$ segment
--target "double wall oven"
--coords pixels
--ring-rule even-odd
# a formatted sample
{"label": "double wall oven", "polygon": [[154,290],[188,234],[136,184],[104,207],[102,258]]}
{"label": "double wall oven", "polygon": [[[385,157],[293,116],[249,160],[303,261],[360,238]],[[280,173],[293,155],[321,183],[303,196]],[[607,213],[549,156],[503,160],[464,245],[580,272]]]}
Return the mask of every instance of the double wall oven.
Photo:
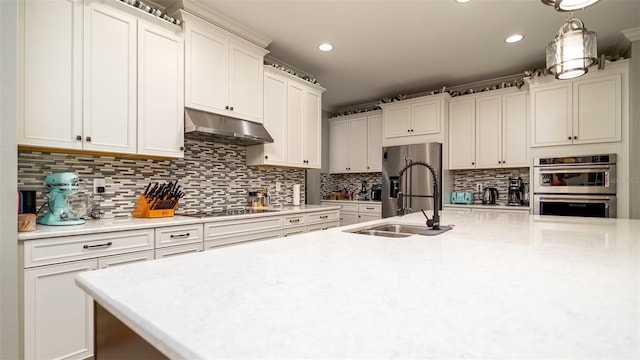
{"label": "double wall oven", "polygon": [[616,154],[611,154],[600,155],[534,158],[534,198],[534,214],[543,215],[578,216],[616,218]]}

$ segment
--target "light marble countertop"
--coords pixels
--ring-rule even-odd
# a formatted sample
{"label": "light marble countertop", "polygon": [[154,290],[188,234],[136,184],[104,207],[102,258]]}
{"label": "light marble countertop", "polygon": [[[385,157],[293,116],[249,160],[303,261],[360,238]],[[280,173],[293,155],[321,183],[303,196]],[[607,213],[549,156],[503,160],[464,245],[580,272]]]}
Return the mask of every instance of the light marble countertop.
{"label": "light marble countertop", "polygon": [[176,215],[172,217],[152,218],[136,218],[132,217],[118,218],[113,218],[94,220],[87,220],[85,224],[78,225],[56,226],[52,226],[37,224],[35,232],[18,232],[18,241],[67,236],[80,235],[118,231],[122,231],[169,226],[185,225],[218,221],[225,221],[237,219],[243,219],[251,217],[277,216],[298,213],[303,213],[324,210],[338,210],[341,208],[336,205],[303,205],[299,206],[266,207],[275,211],[262,213],[199,218],[197,217]]}
{"label": "light marble countertop", "polygon": [[199,253],[81,273],[75,281],[109,311],[171,358],[207,359],[220,358],[529,358],[640,358],[640,220],[535,216],[514,213],[442,211],[442,224],[455,224],[452,230],[434,237],[416,235],[400,239],[345,233],[343,229],[356,229],[379,222],[425,223],[420,213],[290,237],[219,248]]}
{"label": "light marble countertop", "polygon": [[443,204],[443,208],[466,208],[489,209],[512,210],[530,210],[530,206],[524,206],[526,205],[518,206],[510,206],[503,202],[502,202],[491,205],[489,204],[474,203],[472,204],[455,204],[447,203]]}
{"label": "light marble countertop", "polygon": [[326,200],[324,199],[320,201],[322,202],[335,203],[349,203],[368,204],[379,204],[383,203],[379,200]]}

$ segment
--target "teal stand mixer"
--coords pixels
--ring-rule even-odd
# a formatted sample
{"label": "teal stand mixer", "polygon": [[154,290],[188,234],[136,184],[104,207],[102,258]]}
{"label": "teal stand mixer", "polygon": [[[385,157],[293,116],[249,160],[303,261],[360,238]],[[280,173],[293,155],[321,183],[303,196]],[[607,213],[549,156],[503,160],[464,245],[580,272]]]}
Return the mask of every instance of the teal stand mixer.
{"label": "teal stand mixer", "polygon": [[45,225],[73,225],[84,224],[85,220],[81,218],[87,211],[89,199],[85,194],[80,194],[81,187],[79,178],[75,173],[66,172],[64,173],[53,173],[47,176],[44,181],[48,192],[46,194],[48,202],[48,211],[44,216],[37,220],[37,223]]}

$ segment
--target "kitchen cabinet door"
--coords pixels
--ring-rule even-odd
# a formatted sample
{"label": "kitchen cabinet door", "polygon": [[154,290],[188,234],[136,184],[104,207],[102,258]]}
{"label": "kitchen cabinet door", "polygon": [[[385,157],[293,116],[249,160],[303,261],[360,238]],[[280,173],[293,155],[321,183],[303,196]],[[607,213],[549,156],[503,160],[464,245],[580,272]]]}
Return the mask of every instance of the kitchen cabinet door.
{"label": "kitchen cabinet door", "polygon": [[356,118],[349,120],[349,128],[348,151],[347,153],[349,161],[348,168],[348,172],[359,173],[367,171],[367,147],[368,127],[367,116]]}
{"label": "kitchen cabinet door", "polygon": [[621,73],[608,76],[574,81],[573,86],[573,143],[593,143],[617,141],[621,141]]}
{"label": "kitchen cabinet door", "polygon": [[532,135],[531,146],[541,146],[564,145],[572,143],[572,87],[570,82],[537,88],[530,89],[531,107]]}
{"label": "kitchen cabinet door", "polygon": [[383,119],[382,115],[374,115],[372,116],[368,116],[368,122],[367,153],[367,171],[372,172],[382,172],[382,141],[383,135],[382,133]]}
{"label": "kitchen cabinet door", "polygon": [[523,91],[518,93],[502,95],[502,167],[527,167],[531,166],[528,159],[528,133],[527,129],[528,99],[528,93]]}
{"label": "kitchen cabinet door", "polygon": [[26,269],[24,273],[24,321],[25,325],[24,346],[24,358],[29,359],[82,359],[93,356],[93,299],[77,286],[74,279],[77,274],[84,271],[97,269],[97,259],[92,259]]}
{"label": "kitchen cabinet door", "polygon": [[304,121],[305,111],[304,107],[305,95],[305,91],[304,87],[297,83],[289,82],[287,92],[287,111],[288,133],[288,147],[287,152],[288,164],[291,166],[304,167],[304,144],[305,132]]}
{"label": "kitchen cabinet door", "polygon": [[321,123],[322,119],[321,114],[321,92],[314,89],[308,88],[305,93],[306,100],[305,103],[305,150],[305,162],[304,167],[307,168],[319,169],[321,166],[321,156],[322,134]]}
{"label": "kitchen cabinet door", "polygon": [[450,102],[449,107],[449,147],[450,169],[464,169],[475,168],[475,99]]}
{"label": "kitchen cabinet door", "polygon": [[475,149],[475,168],[496,168],[501,167],[502,159],[502,111],[501,96],[480,97],[476,99],[476,112],[475,135],[476,146]]}
{"label": "kitchen cabinet door", "polygon": [[55,0],[53,1],[19,1],[19,31],[22,36],[19,40],[19,46],[23,56],[19,61],[18,85],[23,96],[18,96],[18,145],[26,145],[73,149],[82,149],[82,76],[83,0]]}
{"label": "kitchen cabinet door", "polygon": [[429,100],[427,101],[411,104],[411,135],[435,134],[440,132],[440,118],[441,120],[440,111],[440,100]]}
{"label": "kitchen cabinet door", "polygon": [[183,76],[184,72],[183,57],[183,42],[181,37],[169,31],[151,26],[143,22],[138,23],[138,88],[137,145],[139,154],[173,157],[184,157],[184,105]]}
{"label": "kitchen cabinet door", "polygon": [[135,154],[137,150],[136,142],[137,102],[136,74],[137,68],[137,19],[100,3],[92,3],[85,7],[84,48],[83,125],[84,149],[88,150]]}
{"label": "kitchen cabinet door", "polygon": [[229,105],[232,116],[256,122],[263,123],[263,53],[258,53],[231,41],[230,46],[230,82],[229,95],[230,93]]}
{"label": "kitchen cabinet door", "polygon": [[225,106],[228,106],[228,65],[228,42],[223,35],[211,29],[214,26],[194,17],[185,17],[185,107],[222,114],[226,113]]}
{"label": "kitchen cabinet door", "polygon": [[330,173],[343,173],[348,172],[349,164],[348,144],[349,142],[349,120],[335,120],[330,123],[329,128],[330,164],[329,162]]}
{"label": "kitchen cabinet door", "polygon": [[384,137],[388,138],[408,136],[410,134],[411,124],[411,108],[409,104],[394,104],[391,106],[383,108],[384,114]]}

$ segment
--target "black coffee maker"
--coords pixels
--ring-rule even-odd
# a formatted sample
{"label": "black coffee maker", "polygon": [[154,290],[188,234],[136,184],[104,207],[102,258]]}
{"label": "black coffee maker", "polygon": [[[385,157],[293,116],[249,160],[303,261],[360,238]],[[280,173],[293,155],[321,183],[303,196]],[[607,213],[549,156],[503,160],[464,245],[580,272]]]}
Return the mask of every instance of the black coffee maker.
{"label": "black coffee maker", "polygon": [[371,200],[377,201],[381,201],[382,184],[373,184],[371,190]]}
{"label": "black coffee maker", "polygon": [[508,196],[508,200],[507,205],[512,206],[518,206],[522,205],[522,200],[523,196],[522,189],[522,184],[523,184],[521,176],[509,176]]}

